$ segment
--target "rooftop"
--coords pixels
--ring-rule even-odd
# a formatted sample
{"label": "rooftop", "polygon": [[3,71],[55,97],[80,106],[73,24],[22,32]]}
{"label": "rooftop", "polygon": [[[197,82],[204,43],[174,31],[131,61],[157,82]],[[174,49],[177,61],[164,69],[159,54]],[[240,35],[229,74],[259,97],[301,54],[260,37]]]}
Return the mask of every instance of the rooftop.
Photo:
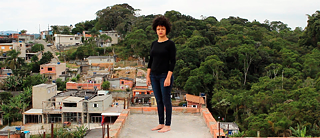
{"label": "rooftop", "polygon": [[191,137],[198,138],[212,138],[212,135],[211,135],[209,130],[204,121],[199,114],[195,115],[187,114],[173,114],[172,116],[172,120],[171,131],[164,133],[160,133],[156,131],[151,131],[151,127],[152,128],[158,125],[158,116],[156,115],[134,114],[130,114],[132,115],[129,115],[125,125],[122,129],[119,136],[121,138],[176,138],[193,138]]}
{"label": "rooftop", "polygon": [[79,102],[85,98],[79,97],[68,97],[62,100],[64,101],[75,102]]}
{"label": "rooftop", "polygon": [[201,97],[193,95],[187,94],[186,95],[186,101],[190,101],[191,102],[205,104],[204,101],[205,100]]}
{"label": "rooftop", "polygon": [[115,58],[113,56],[90,56],[86,59],[104,59]]}
{"label": "rooftop", "polygon": [[110,97],[112,98],[112,95],[106,95],[102,96],[97,96],[91,99],[90,101],[101,101]]}
{"label": "rooftop", "polygon": [[40,84],[32,87],[45,87],[45,88],[49,87],[56,86],[56,84]]}

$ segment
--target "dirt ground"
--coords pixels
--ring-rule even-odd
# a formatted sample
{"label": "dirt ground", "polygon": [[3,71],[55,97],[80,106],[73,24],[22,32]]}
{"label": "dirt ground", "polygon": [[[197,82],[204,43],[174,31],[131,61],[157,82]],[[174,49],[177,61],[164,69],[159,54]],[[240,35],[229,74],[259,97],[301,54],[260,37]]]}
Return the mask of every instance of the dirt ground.
{"label": "dirt ground", "polygon": [[204,121],[198,113],[198,115],[184,114],[174,115],[172,116],[172,120],[171,131],[164,133],[160,133],[156,131],[151,131],[151,128],[155,127],[158,123],[158,116],[156,115],[134,114],[130,114],[132,115],[129,115],[125,125],[122,129],[119,138],[212,138],[212,136],[209,131]]}

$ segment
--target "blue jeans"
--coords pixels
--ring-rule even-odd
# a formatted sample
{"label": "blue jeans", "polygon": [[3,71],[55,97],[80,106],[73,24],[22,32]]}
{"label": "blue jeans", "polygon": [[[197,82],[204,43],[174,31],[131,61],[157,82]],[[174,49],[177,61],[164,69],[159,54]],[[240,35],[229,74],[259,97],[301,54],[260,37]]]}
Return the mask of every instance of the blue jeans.
{"label": "blue jeans", "polygon": [[172,110],[171,95],[171,91],[174,78],[173,75],[172,75],[170,83],[170,86],[164,87],[164,82],[167,76],[167,73],[163,73],[158,75],[156,74],[151,73],[150,76],[150,77],[152,88],[153,89],[157,104],[158,115],[159,119],[159,124],[164,124],[164,107],[166,107],[166,121],[165,125],[168,126],[172,125],[171,124]]}

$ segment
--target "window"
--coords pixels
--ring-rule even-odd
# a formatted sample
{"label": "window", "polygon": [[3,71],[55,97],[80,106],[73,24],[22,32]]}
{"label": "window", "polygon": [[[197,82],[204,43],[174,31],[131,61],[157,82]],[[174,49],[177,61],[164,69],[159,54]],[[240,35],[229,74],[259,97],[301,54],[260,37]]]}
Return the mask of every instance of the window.
{"label": "window", "polygon": [[98,104],[94,103],[93,106],[94,107],[98,107]]}
{"label": "window", "polygon": [[192,105],[192,107],[197,108],[197,105]]}
{"label": "window", "polygon": [[43,69],[43,67],[40,68]]}
{"label": "window", "polygon": [[77,103],[63,103],[63,106],[66,107],[77,107]]}
{"label": "window", "polygon": [[141,94],[138,92],[136,92],[136,95]]}
{"label": "window", "polygon": [[141,94],[145,94],[145,92],[141,92]]}
{"label": "window", "polygon": [[52,71],[52,68],[48,68],[48,71]]}
{"label": "window", "polygon": [[48,93],[50,93],[50,89],[49,88]]}
{"label": "window", "polygon": [[4,45],[3,47],[2,45],[1,49],[5,49]]}
{"label": "window", "polygon": [[9,47],[9,49],[12,49],[12,47]]}
{"label": "window", "polygon": [[121,81],[121,84],[124,84],[124,81]]}
{"label": "window", "polygon": [[73,40],[73,38],[70,38],[70,40]]}

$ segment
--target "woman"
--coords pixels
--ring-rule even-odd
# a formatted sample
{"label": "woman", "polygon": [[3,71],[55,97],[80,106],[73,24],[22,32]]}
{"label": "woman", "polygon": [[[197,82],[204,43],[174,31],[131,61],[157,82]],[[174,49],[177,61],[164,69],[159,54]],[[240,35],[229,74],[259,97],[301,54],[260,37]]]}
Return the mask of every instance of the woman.
{"label": "woman", "polygon": [[[158,132],[166,132],[171,130],[170,126],[171,124],[172,109],[171,96],[171,92],[173,81],[173,70],[175,66],[176,60],[176,48],[174,42],[170,40],[167,36],[171,29],[170,22],[165,16],[161,16],[154,19],[152,26],[153,30],[158,34],[158,40],[154,41],[151,46],[150,56],[150,60],[148,64],[147,75],[147,83],[148,87],[151,83],[156,99],[158,112],[159,121],[159,125],[152,129],[152,131],[158,130]],[[164,107],[166,107],[166,119],[164,123]]]}

